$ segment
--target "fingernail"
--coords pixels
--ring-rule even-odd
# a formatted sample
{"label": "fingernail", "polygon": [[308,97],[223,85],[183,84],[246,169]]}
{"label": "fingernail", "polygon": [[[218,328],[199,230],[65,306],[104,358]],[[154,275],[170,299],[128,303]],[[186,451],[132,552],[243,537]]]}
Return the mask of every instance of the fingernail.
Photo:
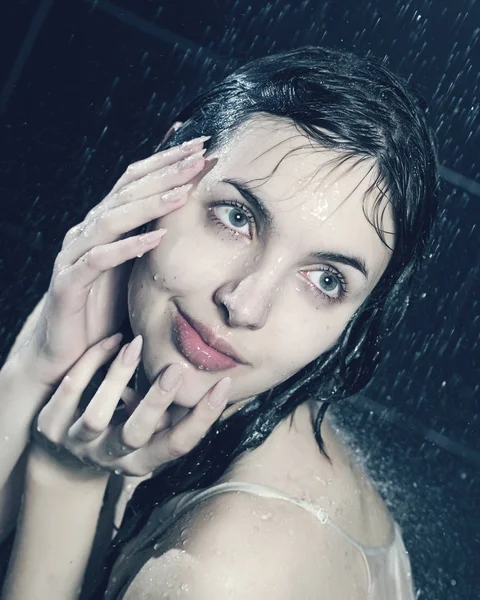
{"label": "fingernail", "polygon": [[185,195],[193,186],[193,184],[187,184],[182,186],[175,188],[162,195],[162,200],[168,203],[169,202],[177,201],[177,200]]}
{"label": "fingernail", "polygon": [[225,377],[217,384],[211,393],[208,402],[209,408],[216,409],[225,403],[229,391],[231,386],[231,377]]}
{"label": "fingernail", "polygon": [[138,242],[141,244],[148,244],[153,243],[161,239],[167,231],[167,229],[160,229],[156,230],[140,235],[138,238]]}
{"label": "fingernail", "polygon": [[127,345],[124,351],[122,359],[124,363],[130,366],[135,364],[140,358],[143,341],[142,335],[137,335],[131,343]]}
{"label": "fingernail", "polygon": [[207,174],[209,171],[213,169],[218,162],[218,158],[209,158],[204,160],[205,165],[204,163],[203,175]]}
{"label": "fingernail", "polygon": [[184,151],[188,151],[188,152],[192,151],[192,147],[194,147],[198,145],[199,147],[205,142],[210,139],[211,139],[211,136],[200,136],[200,137],[190,140],[181,144],[180,148]]}
{"label": "fingernail", "polygon": [[184,159],[178,163],[178,168],[181,170],[185,170],[190,168],[193,167],[196,162],[205,154],[206,150],[205,148],[201,150],[201,151],[191,155]]}
{"label": "fingernail", "polygon": [[118,346],[124,335],[120,333],[116,333],[102,341],[101,344],[102,347],[107,350],[111,350]]}
{"label": "fingernail", "polygon": [[176,363],[177,364],[170,365],[165,371],[161,377],[159,381],[160,388],[165,392],[169,392],[176,386],[180,379],[182,375],[182,368],[180,364]]}

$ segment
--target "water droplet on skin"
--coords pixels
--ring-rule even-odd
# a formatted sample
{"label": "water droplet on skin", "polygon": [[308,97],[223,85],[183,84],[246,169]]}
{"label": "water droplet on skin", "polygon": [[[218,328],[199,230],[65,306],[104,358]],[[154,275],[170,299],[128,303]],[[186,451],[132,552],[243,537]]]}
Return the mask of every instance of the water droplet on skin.
{"label": "water droplet on skin", "polygon": [[86,228],[82,233],[83,237],[88,238],[90,234],[89,233]]}
{"label": "water droplet on skin", "polygon": [[158,274],[154,274],[153,279],[155,280],[153,281],[158,281],[159,278]]}
{"label": "water droplet on skin", "polygon": [[136,255],[138,257],[136,258],[140,258],[143,257],[143,253],[140,253]]}
{"label": "water droplet on skin", "polygon": [[122,473],[121,469],[115,469],[114,472],[117,475],[121,475]]}
{"label": "water droplet on skin", "polygon": [[184,591],[188,591],[189,589],[189,587],[187,583],[185,583],[181,585],[181,590]]}

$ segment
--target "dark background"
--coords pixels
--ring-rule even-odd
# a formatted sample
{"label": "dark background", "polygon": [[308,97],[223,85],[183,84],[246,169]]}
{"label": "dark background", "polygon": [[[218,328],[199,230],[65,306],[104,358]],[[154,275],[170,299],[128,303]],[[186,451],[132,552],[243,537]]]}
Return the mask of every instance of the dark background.
{"label": "dark background", "polygon": [[100,201],[129,162],[150,154],[179,108],[205,86],[251,58],[305,44],[322,44],[385,58],[391,69],[415,83],[430,105],[430,119],[438,135],[443,182],[440,198],[441,212],[436,241],[406,319],[386,341],[384,361],[366,392],[335,411],[357,453],[365,462],[403,529],[421,599],[473,600],[480,597],[475,568],[479,564],[480,444],[478,344],[479,334],[479,145],[480,2],[473,0],[395,2],[391,0],[280,0],[271,3],[258,0],[96,0],[18,0],[2,4],[0,22],[1,211],[0,216],[0,356],[4,357],[24,319],[47,287],[52,263],[67,228],[80,221],[89,208]]}

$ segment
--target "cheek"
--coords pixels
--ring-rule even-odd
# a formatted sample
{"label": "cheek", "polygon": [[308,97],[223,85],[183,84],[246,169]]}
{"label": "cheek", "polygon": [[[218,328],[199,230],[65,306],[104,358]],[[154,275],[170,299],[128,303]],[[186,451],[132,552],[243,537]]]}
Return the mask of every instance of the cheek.
{"label": "cheek", "polygon": [[147,314],[146,307],[148,306],[149,282],[150,276],[148,272],[146,258],[136,260],[133,266],[128,285],[128,307],[130,322],[134,335],[138,334],[145,316]]}
{"label": "cheek", "polygon": [[[279,314],[281,326],[276,327],[276,335],[270,336],[269,353],[270,370],[274,378],[283,380],[297,372],[333,347],[344,330],[351,316],[351,310],[327,309],[312,310],[309,315],[298,315],[298,305],[296,311],[292,308],[283,312],[283,317]],[[297,317],[293,318],[296,313]]]}
{"label": "cheek", "polygon": [[217,285],[225,280],[236,258],[241,255],[245,254],[245,250],[226,236],[215,231],[211,224],[208,224],[196,205],[188,205],[154,222],[154,228],[166,228],[167,232],[158,248],[150,252],[146,257],[149,263],[148,269],[163,288],[173,291],[181,291],[208,289],[213,285]]}

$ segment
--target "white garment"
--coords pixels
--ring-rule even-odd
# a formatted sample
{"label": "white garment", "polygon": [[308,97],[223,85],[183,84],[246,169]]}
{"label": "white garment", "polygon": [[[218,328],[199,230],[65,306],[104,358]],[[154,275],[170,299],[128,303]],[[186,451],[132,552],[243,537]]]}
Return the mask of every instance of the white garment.
{"label": "white garment", "polygon": [[367,600],[415,600],[409,557],[404,545],[400,526],[395,521],[393,539],[389,545],[375,548],[366,547],[358,543],[333,521],[324,509],[311,503],[293,498],[275,489],[247,482],[232,481],[201,490],[181,494],[155,510],[139,535],[128,544],[115,564],[105,596],[105,600],[118,600],[122,598],[128,586],[146,561],[152,556],[152,550],[154,545],[178,517],[197,503],[221,493],[233,491],[246,492],[255,495],[289,501],[313,514],[321,523],[332,527],[361,553],[365,564],[368,582],[368,593]]}

